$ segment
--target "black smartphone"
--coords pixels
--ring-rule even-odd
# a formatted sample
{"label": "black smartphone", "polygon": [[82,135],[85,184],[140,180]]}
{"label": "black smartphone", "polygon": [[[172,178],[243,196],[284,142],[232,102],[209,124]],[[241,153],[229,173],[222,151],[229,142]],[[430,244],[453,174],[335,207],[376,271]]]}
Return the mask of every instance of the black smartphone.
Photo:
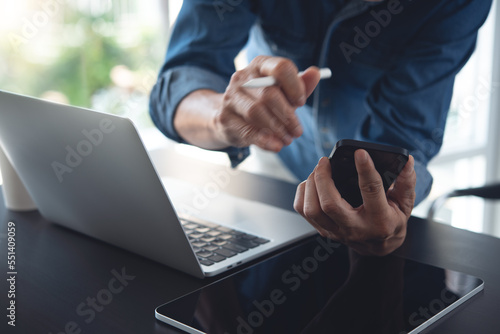
{"label": "black smartphone", "polygon": [[338,190],[343,198],[354,207],[360,206],[363,202],[358,183],[358,176],[354,159],[354,152],[359,149],[363,149],[367,151],[374,163],[376,169],[382,178],[384,188],[386,193],[404,167],[409,158],[409,154],[407,150],[403,148],[354,140],[344,139],[337,142],[331,153],[329,158],[332,171],[332,177]]}

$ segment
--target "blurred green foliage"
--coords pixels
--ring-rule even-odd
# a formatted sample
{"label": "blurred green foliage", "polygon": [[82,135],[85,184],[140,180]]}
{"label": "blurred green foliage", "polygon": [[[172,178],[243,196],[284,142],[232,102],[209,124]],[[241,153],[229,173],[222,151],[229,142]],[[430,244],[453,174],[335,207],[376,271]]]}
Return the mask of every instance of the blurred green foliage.
{"label": "blurred green foliage", "polygon": [[92,19],[86,18],[82,18],[79,22],[80,27],[84,30],[84,41],[80,47],[69,47],[64,49],[60,56],[54,64],[48,68],[43,70],[43,78],[47,81],[36,88],[40,93],[44,90],[55,90],[64,93],[72,104],[81,106],[90,107],[92,94],[99,89],[109,86],[111,82],[109,74],[112,68],[119,63],[129,67],[133,66],[133,60],[130,53],[124,52],[116,43],[113,38],[103,36],[95,32],[92,28]]}
{"label": "blurred green foliage", "polygon": [[[68,4],[58,13],[60,17],[54,18],[32,38],[23,38],[21,29],[0,40],[0,89],[28,95],[40,97],[44,92],[51,91],[60,92],[66,96],[70,104],[85,107],[92,107],[92,98],[97,91],[109,89],[112,85],[110,70],[117,65],[125,65],[139,77],[137,82],[145,82],[140,76],[149,76],[159,68],[165,47],[160,35],[160,31],[148,31],[148,28],[140,28],[133,32],[138,36],[135,43],[124,43],[120,39],[122,21],[116,23],[112,6],[107,12],[94,16],[80,11],[74,6]],[[138,88],[145,95],[152,84],[150,79],[147,85]],[[12,36],[23,42],[17,46],[13,45]],[[146,110],[148,106],[140,106]]]}

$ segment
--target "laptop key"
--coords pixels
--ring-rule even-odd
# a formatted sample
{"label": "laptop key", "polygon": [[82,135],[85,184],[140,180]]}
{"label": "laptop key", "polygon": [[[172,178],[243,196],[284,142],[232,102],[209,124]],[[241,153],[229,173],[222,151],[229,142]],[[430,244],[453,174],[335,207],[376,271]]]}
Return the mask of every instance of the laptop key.
{"label": "laptop key", "polygon": [[208,260],[215,262],[219,262],[224,260],[225,258],[226,260],[226,257],[216,254],[214,254],[214,255],[208,258]]}
{"label": "laptop key", "polygon": [[228,240],[232,238],[234,236],[232,236],[228,234],[221,234],[223,235],[219,235],[218,238],[225,240]]}
{"label": "laptop key", "polygon": [[217,239],[213,241],[212,240],[212,244],[219,246],[223,246],[223,245],[227,244],[227,241],[222,239]]}
{"label": "laptop key", "polygon": [[200,258],[198,259],[200,264],[207,266],[213,265],[215,263],[211,261],[206,259]]}
{"label": "laptop key", "polygon": [[256,242],[260,244],[264,244],[269,242],[270,240],[263,238],[256,238],[251,240],[254,242]]}
{"label": "laptop key", "polygon": [[184,224],[184,228],[189,229],[194,229],[198,227],[200,225],[193,223],[189,222],[191,223],[189,223],[185,225]]}
{"label": "laptop key", "polygon": [[221,231],[213,230],[208,232],[207,231],[207,235],[209,235],[215,237],[219,236],[219,235],[223,233]]}
{"label": "laptop key", "polygon": [[241,237],[244,239],[248,240],[252,240],[258,237],[256,237],[256,236],[248,234],[243,234]]}
{"label": "laptop key", "polygon": [[220,226],[216,229],[223,232],[227,232],[225,233],[233,231],[232,229],[222,226]]}
{"label": "laptop key", "polygon": [[231,243],[226,243],[223,247],[236,252],[241,253],[246,251],[249,249],[246,247],[244,247],[240,245]]}
{"label": "laptop key", "polygon": [[214,237],[206,236],[204,237],[199,239],[205,242],[209,243],[215,240],[216,238]]}
{"label": "laptop key", "polygon": [[215,250],[221,248],[218,246],[209,244],[209,245],[204,246],[203,249],[205,249],[207,251],[213,252]]}
{"label": "laptop key", "polygon": [[201,228],[197,228],[196,231],[200,233],[205,233],[211,230],[209,229],[211,228],[205,227],[199,227]]}
{"label": "laptop key", "polygon": [[220,255],[227,257],[231,257],[236,255],[237,253],[233,251],[223,248],[219,249],[214,251],[214,252]]}
{"label": "laptop key", "polygon": [[193,233],[188,236],[192,238],[198,239],[204,236],[204,234],[200,233]]}
{"label": "laptop key", "polygon": [[198,242],[191,242],[191,244],[192,246],[200,248],[208,244],[204,242],[196,241]]}
{"label": "laptop key", "polygon": [[242,239],[238,239],[234,238],[229,240],[231,243],[239,245],[243,247],[250,248],[254,248],[258,246],[259,246],[259,244],[250,240]]}
{"label": "laptop key", "polygon": [[208,252],[208,251],[203,250],[201,251],[200,251],[196,253],[197,255],[198,256],[203,258],[207,258],[213,255],[213,253],[212,252]]}
{"label": "laptop key", "polygon": [[201,226],[205,226],[211,228],[216,228],[220,226],[221,225],[215,224],[217,223],[213,223],[206,221],[202,221],[204,222],[199,222],[200,227]]}

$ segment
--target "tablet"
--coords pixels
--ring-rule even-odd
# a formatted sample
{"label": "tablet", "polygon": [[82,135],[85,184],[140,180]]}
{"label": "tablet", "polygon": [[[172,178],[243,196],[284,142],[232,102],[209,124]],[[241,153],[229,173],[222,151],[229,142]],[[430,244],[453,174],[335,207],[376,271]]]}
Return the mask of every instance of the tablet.
{"label": "tablet", "polygon": [[418,333],[446,315],[482,290],[484,285],[481,279],[464,273],[436,267],[391,255],[384,257],[363,257],[344,246],[325,238],[316,237],[288,251],[157,308],[156,319],[189,333],[226,333],[230,334],[273,333]]}

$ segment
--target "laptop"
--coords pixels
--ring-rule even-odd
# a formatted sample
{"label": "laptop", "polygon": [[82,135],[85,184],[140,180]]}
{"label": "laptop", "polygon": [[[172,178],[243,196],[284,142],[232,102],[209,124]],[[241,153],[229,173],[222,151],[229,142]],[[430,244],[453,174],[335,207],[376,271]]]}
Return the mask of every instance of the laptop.
{"label": "laptop", "polygon": [[175,205],[187,207],[193,200],[192,193],[194,188],[193,184],[178,182],[162,183],[136,129],[130,119],[87,109],[63,105],[0,90],[0,146],[22,181],[42,216],[47,220],[127,250],[199,278],[214,276],[316,233],[314,229],[299,215],[290,211],[222,193],[211,200],[207,209],[198,211],[199,215],[184,216],[177,212],[167,193],[169,185],[175,195]]}

